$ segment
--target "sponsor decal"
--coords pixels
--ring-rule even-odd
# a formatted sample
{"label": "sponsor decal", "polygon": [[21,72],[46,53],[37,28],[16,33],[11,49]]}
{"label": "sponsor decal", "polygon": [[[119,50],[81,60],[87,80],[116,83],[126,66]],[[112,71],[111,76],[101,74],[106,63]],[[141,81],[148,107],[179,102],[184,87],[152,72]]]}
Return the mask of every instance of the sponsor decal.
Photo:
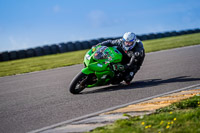
{"label": "sponsor decal", "polygon": [[105,61],[105,64],[111,63],[109,61]]}
{"label": "sponsor decal", "polygon": [[97,64],[98,67],[102,67],[104,65],[100,64]]}
{"label": "sponsor decal", "polygon": [[107,75],[103,75],[101,78],[101,79],[105,79]]}

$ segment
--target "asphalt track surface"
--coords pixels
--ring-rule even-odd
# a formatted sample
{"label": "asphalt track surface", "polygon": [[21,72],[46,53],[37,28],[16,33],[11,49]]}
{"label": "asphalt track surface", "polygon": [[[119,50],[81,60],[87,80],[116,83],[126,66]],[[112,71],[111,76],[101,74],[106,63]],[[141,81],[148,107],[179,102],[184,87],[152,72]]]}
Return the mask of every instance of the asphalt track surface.
{"label": "asphalt track surface", "polygon": [[0,78],[0,133],[22,133],[38,129],[68,120],[106,109],[112,107],[120,105],[144,98],[156,95],[200,83],[200,45],[187,47],[151,53],[147,54],[142,67],[136,75],[131,85],[127,86],[109,86],[97,87],[84,90],[82,94],[78,95],[69,94],[68,86],[73,78],[81,69],[84,65],[78,65],[31,73]]}

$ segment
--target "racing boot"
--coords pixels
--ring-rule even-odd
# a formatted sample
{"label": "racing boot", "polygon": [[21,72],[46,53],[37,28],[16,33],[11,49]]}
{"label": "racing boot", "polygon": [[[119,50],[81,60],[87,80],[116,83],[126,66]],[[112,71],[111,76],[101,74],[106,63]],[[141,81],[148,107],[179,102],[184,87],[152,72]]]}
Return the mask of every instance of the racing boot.
{"label": "racing boot", "polygon": [[124,79],[125,83],[128,85],[130,85],[131,80],[132,80],[135,74],[135,73],[131,71],[132,72],[128,72]]}

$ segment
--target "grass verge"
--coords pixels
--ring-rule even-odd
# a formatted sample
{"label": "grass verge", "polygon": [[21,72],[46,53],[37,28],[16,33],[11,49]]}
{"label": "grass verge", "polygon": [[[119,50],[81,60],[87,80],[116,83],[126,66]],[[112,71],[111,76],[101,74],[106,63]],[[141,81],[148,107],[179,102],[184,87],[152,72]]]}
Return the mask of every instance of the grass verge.
{"label": "grass verge", "polygon": [[195,133],[200,132],[200,96],[198,95],[183,101],[172,104],[170,106],[156,110],[156,113],[150,115],[146,115],[142,117],[133,117],[127,114],[124,114],[129,117],[128,119],[116,121],[114,124],[102,127],[96,129],[89,133],[142,133],[178,133],[176,132],[185,133]]}
{"label": "grass verge", "polygon": [[[45,70],[60,67],[68,66],[76,64],[79,64],[83,62],[83,58],[85,54],[88,50],[82,50],[80,51],[71,52],[60,54],[43,56],[17,60],[10,61],[4,62],[0,62],[0,77],[5,76],[31,72],[36,71]],[[180,47],[195,45],[200,44],[200,33],[195,33],[197,34],[184,35],[180,36],[157,39],[153,40],[143,41],[146,53],[151,52],[162,50],[175,48]]]}

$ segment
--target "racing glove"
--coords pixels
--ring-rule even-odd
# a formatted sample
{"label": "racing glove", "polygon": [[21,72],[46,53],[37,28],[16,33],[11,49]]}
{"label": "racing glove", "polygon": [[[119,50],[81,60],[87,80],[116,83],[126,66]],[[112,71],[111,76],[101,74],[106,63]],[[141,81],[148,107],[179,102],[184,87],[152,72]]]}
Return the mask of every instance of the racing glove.
{"label": "racing glove", "polygon": [[124,70],[124,66],[120,64],[114,64],[113,66],[113,70],[116,71],[123,71]]}

